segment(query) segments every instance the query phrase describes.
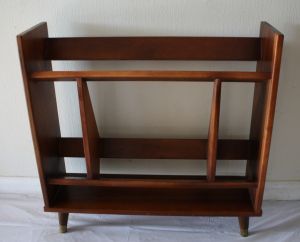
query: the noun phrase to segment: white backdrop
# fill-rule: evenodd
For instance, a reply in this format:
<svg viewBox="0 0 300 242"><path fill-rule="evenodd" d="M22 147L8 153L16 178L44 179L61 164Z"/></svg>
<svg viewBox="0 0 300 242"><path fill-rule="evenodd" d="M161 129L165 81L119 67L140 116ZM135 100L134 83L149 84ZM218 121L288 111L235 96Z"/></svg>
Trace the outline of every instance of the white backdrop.
<svg viewBox="0 0 300 242"><path fill-rule="evenodd" d="M300 181L300 152L298 138L300 134L299 124L300 118L300 79L299 59L300 55L300 0L257 0L249 1L227 0L192 0L188 1L172 0L161 1L157 0L89 0L85 1L65 0L40 1L36 0L0 0L0 34L1 38L0 55L0 176L26 176L31 177L37 175L17 51L16 38L17 34L42 21L47 21L50 36L134 36L138 35L197 36L258 36L259 26L261 20L268 21L285 34L285 42L283 59L268 176L269 180L278 182L285 181ZM183 83L169 83L119 83L93 84L89 85L99 129L101 136L128 137L171 137L186 138L205 137L207 133L211 95L211 84ZM249 133L253 85L227 84L223 87L220 132L220 137L237 138L247 138ZM157 69L161 68L176 69L225 69L252 70L254 65L250 63L220 63L216 65L210 62L178 62L174 63L166 62L155 63L151 62L106 62L98 64L78 62L80 63L53 63L57 69L127 69ZM101 166L105 172L133 172L178 173L193 174L204 171L204 162L196 161L133 161L104 160ZM72 84L60 84L56 86L62 132L66 136L81 136L76 87ZM233 174L239 173L244 163L234 167L230 166L231 162L219 162L218 173ZM84 163L79 159L71 164L67 161L69 170L78 171L84 169Z"/></svg>

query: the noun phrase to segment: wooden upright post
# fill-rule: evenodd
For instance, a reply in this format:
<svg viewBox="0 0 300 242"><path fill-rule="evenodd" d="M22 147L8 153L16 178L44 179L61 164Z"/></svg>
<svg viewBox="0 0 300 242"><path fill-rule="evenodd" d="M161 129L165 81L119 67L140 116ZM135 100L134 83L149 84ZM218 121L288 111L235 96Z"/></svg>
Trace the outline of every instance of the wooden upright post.
<svg viewBox="0 0 300 242"><path fill-rule="evenodd" d="M219 119L220 113L221 89L221 80L217 78L214 82L213 97L212 99L211 112L209 128L208 140L207 161L207 178L210 182L215 180L216 170L217 145L218 141Z"/></svg>
<svg viewBox="0 0 300 242"><path fill-rule="evenodd" d="M98 157L98 146L99 148L98 142L100 137L99 135L97 126L90 97L86 81L85 81L78 77L77 82L79 99L82 128L83 138L83 143L86 162L87 172L87 177L93 179L91 178L96 178L99 174L100 165L100 161Z"/></svg>

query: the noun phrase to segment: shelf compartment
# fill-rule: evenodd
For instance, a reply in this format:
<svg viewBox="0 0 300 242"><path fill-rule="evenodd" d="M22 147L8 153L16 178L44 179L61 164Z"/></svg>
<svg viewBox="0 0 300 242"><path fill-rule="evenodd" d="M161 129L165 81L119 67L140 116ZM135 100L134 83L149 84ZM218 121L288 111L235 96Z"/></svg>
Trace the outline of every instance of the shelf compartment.
<svg viewBox="0 0 300 242"><path fill-rule="evenodd" d="M152 71L147 71L45 71L33 72L30 77L35 80L42 81L74 81L78 78L81 78L87 81L182 81L192 82L191 81L199 82L203 81L208 82L212 82L216 79L219 79L223 82L262 82L267 80L271 78L271 73L267 72L253 72L219 71Z"/></svg>
<svg viewBox="0 0 300 242"><path fill-rule="evenodd" d="M210 182L206 180L206 176L183 176L179 175L175 176L163 175L128 175L102 174L97 177L97 179L89 179L83 174L68 174L70 175L53 177L48 179L47 183L51 185L74 186L81 186L88 187L86 186L101 187L119 187L150 188L180 188L185 189L208 188L221 188L225 189L240 188L255 188L258 183L247 181L245 177L233 176L218 176L214 182Z"/></svg>
<svg viewBox="0 0 300 242"><path fill-rule="evenodd" d="M88 187L83 188L79 186L60 186L58 191L50 207L45 207L45 211L52 212L89 213L112 214L159 215L208 216L260 216L262 211L254 212L249 195L248 189L152 189L130 188L110 188Z"/></svg>
<svg viewBox="0 0 300 242"><path fill-rule="evenodd" d="M119 158L142 159L207 159L207 149L208 139L158 139L136 138L100 138L98 141L98 158ZM255 141L247 140L218 140L217 160L245 160L257 157L257 144ZM58 138L58 152L60 157L84 157L83 144L82 138Z"/></svg>

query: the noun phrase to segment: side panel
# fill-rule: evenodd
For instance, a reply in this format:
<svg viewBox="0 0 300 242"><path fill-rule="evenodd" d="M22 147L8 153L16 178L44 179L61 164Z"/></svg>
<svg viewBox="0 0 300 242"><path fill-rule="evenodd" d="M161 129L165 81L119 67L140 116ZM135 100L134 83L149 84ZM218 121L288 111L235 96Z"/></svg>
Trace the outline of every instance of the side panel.
<svg viewBox="0 0 300 242"><path fill-rule="evenodd" d="M256 83L255 85L253 106L252 115L250 137L251 140L257 143L258 151L258 159L248 160L247 165L247 175L249 180L258 180L258 185L257 189L251 191L252 200L256 211L260 210L262 203L266 177L267 167L269 155L271 140L275 109L278 84L281 58L283 42L283 35L266 22L262 22L260 30L261 44L261 57L257 64L257 71L270 72L271 76L267 83Z"/></svg>
<svg viewBox="0 0 300 242"><path fill-rule="evenodd" d="M45 46L45 41L48 36L47 25L46 23L42 23L17 36L18 45L26 98L30 122L34 146L37 164L45 205L47 207L49 207L51 203L51 199L54 195L56 191L56 187L47 185L46 180L49 175L54 174L65 173L65 166L63 160L58 155L58 139L60 136L60 132L57 107L55 93L54 82L36 82L30 79L30 74L34 71L41 71L52 70L51 62L44 60Z"/></svg>

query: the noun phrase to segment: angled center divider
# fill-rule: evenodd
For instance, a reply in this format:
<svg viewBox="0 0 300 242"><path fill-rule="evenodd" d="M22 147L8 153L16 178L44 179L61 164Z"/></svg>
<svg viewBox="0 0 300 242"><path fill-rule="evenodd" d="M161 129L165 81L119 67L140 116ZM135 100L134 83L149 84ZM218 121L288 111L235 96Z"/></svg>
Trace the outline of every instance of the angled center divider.
<svg viewBox="0 0 300 242"><path fill-rule="evenodd" d="M208 140L208 144L207 173L207 177L208 181L215 181L216 169L217 147L218 141L219 119L220 113L221 91L221 81L220 79L216 79L214 83L213 96L212 100L211 113L209 128Z"/></svg>
<svg viewBox="0 0 300 242"><path fill-rule="evenodd" d="M81 121L82 126L83 140L84 153L86 162L87 172L87 178L94 178L99 175L100 163L97 152L98 152L98 139L100 138L94 114L90 97L87 84L82 78L77 78L77 82L79 101Z"/></svg>

